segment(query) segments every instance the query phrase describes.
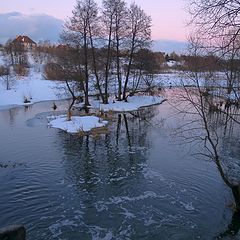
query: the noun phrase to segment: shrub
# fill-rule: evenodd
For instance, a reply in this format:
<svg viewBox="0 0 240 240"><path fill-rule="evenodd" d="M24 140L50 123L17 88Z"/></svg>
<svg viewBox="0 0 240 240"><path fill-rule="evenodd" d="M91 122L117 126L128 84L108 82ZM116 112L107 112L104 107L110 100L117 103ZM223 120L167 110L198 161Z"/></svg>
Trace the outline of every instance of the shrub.
<svg viewBox="0 0 240 240"><path fill-rule="evenodd" d="M27 67L23 65L17 64L18 65L14 65L14 72L19 76L27 76L29 72L29 71L28 67Z"/></svg>
<svg viewBox="0 0 240 240"><path fill-rule="evenodd" d="M9 68L2 66L0 66L0 76L9 75Z"/></svg>
<svg viewBox="0 0 240 240"><path fill-rule="evenodd" d="M61 67L58 64L50 62L46 64L44 70L44 75L45 79L52 80L65 80L64 75L62 72L62 71Z"/></svg>

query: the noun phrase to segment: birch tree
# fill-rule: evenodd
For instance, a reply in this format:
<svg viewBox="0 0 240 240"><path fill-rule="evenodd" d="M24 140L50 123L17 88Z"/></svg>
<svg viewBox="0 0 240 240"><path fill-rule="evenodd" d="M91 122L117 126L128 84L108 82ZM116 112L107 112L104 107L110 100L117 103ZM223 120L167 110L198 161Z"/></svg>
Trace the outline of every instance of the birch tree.
<svg viewBox="0 0 240 240"><path fill-rule="evenodd" d="M91 70L92 63L91 63L90 59L93 53L91 49L93 46L93 29L95 24L97 24L98 18L98 8L96 3L92 0L78 0L72 12L72 16L69 20L65 25L64 31L62 35L62 38L64 42L69 44L73 47L79 49L79 55L82 49L83 69L83 73L82 78L83 83L83 88L85 99L85 106L89 106L89 85Z"/></svg>
<svg viewBox="0 0 240 240"><path fill-rule="evenodd" d="M128 34L126 42L127 60L126 73L125 80L123 88L123 100L127 100L127 89L133 65L133 62L134 56L137 52L140 49L149 47L151 43L151 17L146 14L139 6L134 3L132 3L128 11Z"/></svg>

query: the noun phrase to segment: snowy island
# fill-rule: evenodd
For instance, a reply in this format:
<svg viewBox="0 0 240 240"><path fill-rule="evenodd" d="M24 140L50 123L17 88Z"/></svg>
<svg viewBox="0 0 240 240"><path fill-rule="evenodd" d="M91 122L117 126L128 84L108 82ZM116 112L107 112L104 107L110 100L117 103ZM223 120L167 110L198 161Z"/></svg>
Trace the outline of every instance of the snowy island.
<svg viewBox="0 0 240 240"><path fill-rule="evenodd" d="M90 131L93 129L100 128L105 126L109 123L98 117L94 116L72 116L70 121L67 119L67 115L62 115L60 116L56 116L55 119L51 120L49 124L50 127L55 128L61 129L69 133L89 132ZM51 119L52 117L48 118Z"/></svg>
<svg viewBox="0 0 240 240"><path fill-rule="evenodd" d="M94 129L105 127L109 123L98 117L94 116L72 116L69 120L67 115L60 115L58 116L54 116L48 117L50 127L55 128L61 129L69 133L89 132ZM128 102L116 102L108 104L101 104L100 102L94 101L92 103L92 107L99 107L99 111L109 112L107 111L118 112L124 112L135 111L141 108L158 104L162 103L164 100L164 98L155 96L134 96L128 98Z"/></svg>

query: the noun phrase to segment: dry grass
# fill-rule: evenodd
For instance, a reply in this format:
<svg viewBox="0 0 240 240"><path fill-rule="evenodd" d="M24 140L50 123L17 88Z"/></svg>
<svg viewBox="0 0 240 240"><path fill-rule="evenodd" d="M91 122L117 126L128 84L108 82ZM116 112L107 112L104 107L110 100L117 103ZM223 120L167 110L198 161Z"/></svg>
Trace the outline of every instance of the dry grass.
<svg viewBox="0 0 240 240"><path fill-rule="evenodd" d="M89 136L89 135L95 139L98 139L101 135L105 135L106 134L109 132L108 128L105 126L101 127L94 128L90 131L87 131L79 130L77 134L79 137L88 136Z"/></svg>
<svg viewBox="0 0 240 240"><path fill-rule="evenodd" d="M19 64L17 65L15 65L14 68L14 72L19 76L27 76L29 73L29 69L25 66L23 66Z"/></svg>

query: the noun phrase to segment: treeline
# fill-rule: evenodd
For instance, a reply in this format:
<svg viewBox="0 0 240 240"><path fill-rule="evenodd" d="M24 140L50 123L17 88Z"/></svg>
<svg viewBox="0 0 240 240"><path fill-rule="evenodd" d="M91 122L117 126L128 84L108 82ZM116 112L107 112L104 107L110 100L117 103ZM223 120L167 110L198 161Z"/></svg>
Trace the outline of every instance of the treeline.
<svg viewBox="0 0 240 240"><path fill-rule="evenodd" d="M4 64L0 66L0 76L6 74L7 72L9 75L12 70L16 75L23 76L27 75L29 66L28 57L27 52L23 45L21 44L14 43L10 38L6 43L6 44L1 46L1 53Z"/></svg>
<svg viewBox="0 0 240 240"><path fill-rule="evenodd" d="M72 12L72 16L65 24L61 37L62 47L58 48L56 61L49 67L54 68L64 79L75 80L79 87L84 92L85 106L89 105L89 85L90 81L95 81L95 86L103 103L108 104L109 89L112 78L116 78L117 82L117 98L119 101L128 99L128 84L133 75L142 75L144 64L142 55L148 58L151 53L148 49L151 44L151 17L146 14L139 6L134 3L128 6L125 0L104 0L100 8L94 0L83 0L77 2ZM70 85L68 85L69 91L76 97L73 91L71 92Z"/></svg>

